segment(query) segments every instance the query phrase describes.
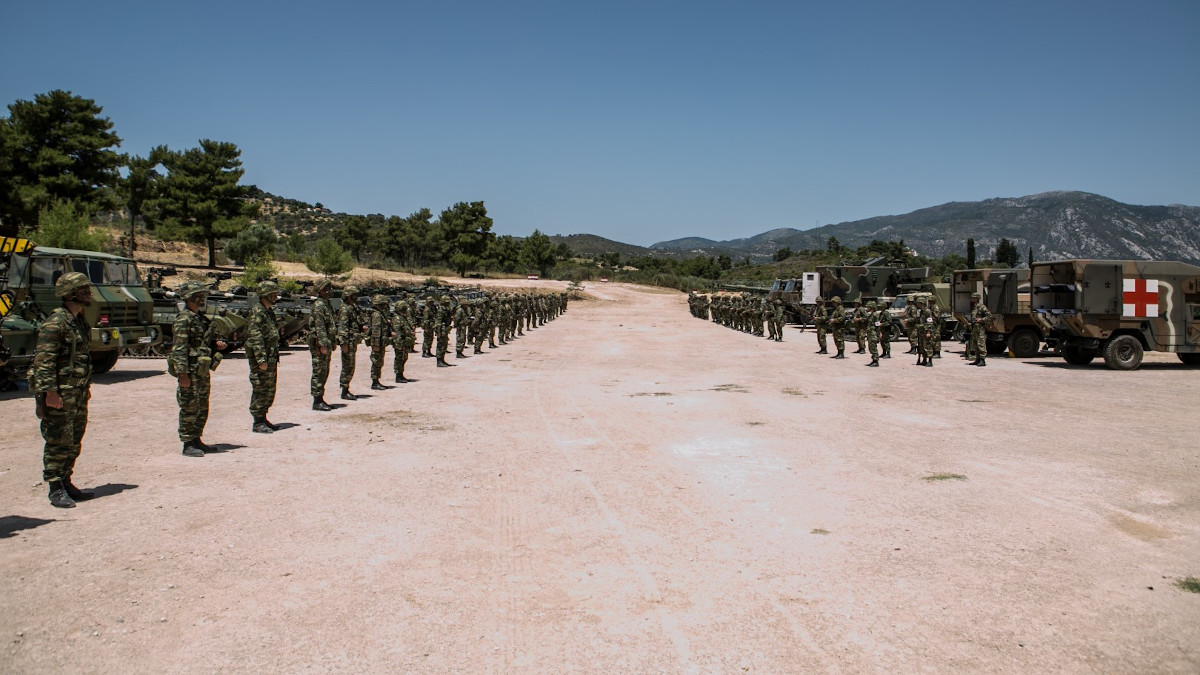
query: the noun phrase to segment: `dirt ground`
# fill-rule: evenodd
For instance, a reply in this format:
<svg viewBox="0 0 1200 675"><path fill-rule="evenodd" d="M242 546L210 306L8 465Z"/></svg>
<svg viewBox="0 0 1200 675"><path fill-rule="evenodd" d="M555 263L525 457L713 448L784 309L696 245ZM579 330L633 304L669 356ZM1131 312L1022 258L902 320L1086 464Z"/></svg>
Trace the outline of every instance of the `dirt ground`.
<svg viewBox="0 0 1200 675"><path fill-rule="evenodd" d="M273 420L289 427L272 435L251 434L245 360L228 360L216 372L206 441L230 451L196 459L180 456L172 384L160 360L124 360L94 383L90 422L75 481L103 495L68 511L50 507L40 476L41 444L29 395L0 394L5 433L0 458L0 667L3 672L312 672L381 669L386 672L1200 672L1200 595L1180 589L1178 579L1200 576L1200 372L1156 353L1135 373L1070 367L1059 359L990 359L986 369L965 367L954 344L934 368L918 368L902 353L875 369L861 355L838 361L814 354L814 336L791 327L780 344L691 318L683 294L590 283L591 299L508 345L442 370L416 355L407 372L419 381L368 393L367 356L360 348L355 390L373 395L324 414L310 411L308 352L285 351Z"/></svg>

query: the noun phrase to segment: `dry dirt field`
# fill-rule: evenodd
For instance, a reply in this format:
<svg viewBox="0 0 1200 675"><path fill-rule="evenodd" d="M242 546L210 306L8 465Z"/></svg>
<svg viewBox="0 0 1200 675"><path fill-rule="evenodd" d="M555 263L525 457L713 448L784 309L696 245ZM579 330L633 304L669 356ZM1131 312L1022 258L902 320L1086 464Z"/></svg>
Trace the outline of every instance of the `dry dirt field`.
<svg viewBox="0 0 1200 675"><path fill-rule="evenodd" d="M368 393L367 354L360 348L355 390L373 395L324 414L310 411L308 352L285 351L273 421L290 427L271 435L251 434L245 361L228 359L217 372L206 440L230 451L197 459L182 457L175 433L174 385L160 360L126 360L94 383L89 427L75 481L103 495L68 511L51 508L40 480L41 444L29 395L0 394L5 433L0 455L0 661L1 672L697 672L1200 672L1200 596L1176 585L1184 577L1200 577L1200 374L1167 355L1151 355L1136 373L1069 367L1060 359L990 359L987 369L965 367L954 344L934 368L918 368L903 354L871 370L861 355L838 361L815 355L813 335L790 328L780 344L691 318L683 294L591 283L592 298L510 344L442 370L418 356L410 361L411 384Z"/></svg>

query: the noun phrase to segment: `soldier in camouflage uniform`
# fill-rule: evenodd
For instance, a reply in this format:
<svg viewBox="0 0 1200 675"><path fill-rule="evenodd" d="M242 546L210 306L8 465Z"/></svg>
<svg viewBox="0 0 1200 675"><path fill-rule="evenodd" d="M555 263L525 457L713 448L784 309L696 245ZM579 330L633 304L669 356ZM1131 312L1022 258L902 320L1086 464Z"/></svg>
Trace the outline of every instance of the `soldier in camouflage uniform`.
<svg viewBox="0 0 1200 675"><path fill-rule="evenodd" d="M893 329L892 316L889 312L885 303L879 302L876 314L876 322L878 323L879 341L882 354L879 358L886 359L891 359L891 350L890 346L893 335Z"/></svg>
<svg viewBox="0 0 1200 675"><path fill-rule="evenodd" d="M867 365L870 367L879 367L879 331L881 322L876 311L876 304L872 301L860 307L859 311L863 313L864 317L863 323L865 336L871 358L871 362Z"/></svg>
<svg viewBox="0 0 1200 675"><path fill-rule="evenodd" d="M313 399L312 409L318 411L328 411L332 408L324 401L323 396L329 373L332 354L337 345L337 324L329 302L331 291L331 283L326 279L320 279L313 285L317 296L311 311L307 340L312 363L312 373L310 383L310 393Z"/></svg>
<svg viewBox="0 0 1200 675"><path fill-rule="evenodd" d="M272 281L262 281L258 289L258 300L251 308L247 327L247 338L244 348L249 368L249 377L252 389L249 409L253 419L252 431L258 433L271 433L281 428L267 420L267 415L275 397L279 356L280 331L271 308L278 300L281 290L278 284Z"/></svg>
<svg viewBox="0 0 1200 675"><path fill-rule="evenodd" d="M177 401L179 408L178 436L183 444L182 454L191 457L203 457L205 453L216 450L201 439L208 418L211 374L219 362L220 353L214 355L214 350L224 349L227 343L214 338L212 323L204 313L208 288L200 282L187 281L177 291L177 296L185 302L185 308L177 314L173 327L173 343L168 359L168 372L177 378Z"/></svg>
<svg viewBox="0 0 1200 675"><path fill-rule="evenodd" d="M980 293L976 292L971 295L971 311L968 317L971 329L970 344L976 356L975 360L968 365L986 366L986 356L987 352L986 341L986 331L993 319L992 314L983 301Z"/></svg>
<svg viewBox="0 0 1200 675"><path fill-rule="evenodd" d="M916 299L911 299L905 307L905 327L910 347L906 353L910 354L914 354L918 353L919 347L918 333L920 308L916 305Z"/></svg>
<svg viewBox="0 0 1200 675"><path fill-rule="evenodd" d="M344 289L342 296L342 304L337 311L337 340L341 353L341 370L339 380L341 391L340 397L344 400L356 400L357 396L350 392L349 388L355 371L357 346L361 340L362 324L357 303L359 290L356 286L349 286Z"/></svg>
<svg viewBox="0 0 1200 675"><path fill-rule="evenodd" d="M845 347L845 333L846 313L840 297L835 296L832 300L834 307L829 317L829 323L833 336L834 343L837 350L837 354L830 358L839 359L844 359Z"/></svg>
<svg viewBox="0 0 1200 675"><path fill-rule="evenodd" d="M762 316L766 326L767 332L766 339L776 342L775 306L769 302L764 300L762 307Z"/></svg>
<svg viewBox="0 0 1200 675"><path fill-rule="evenodd" d="M941 359L942 338L942 331L944 319L944 312L936 296L930 298L930 310L933 320L933 339L932 343L933 349L933 358Z"/></svg>
<svg viewBox="0 0 1200 675"><path fill-rule="evenodd" d="M437 367L449 367L454 365L446 362L445 357L448 351L449 332L452 319L449 296L442 296L438 302L437 311L434 320L434 332L436 336L436 349Z"/></svg>
<svg viewBox="0 0 1200 675"><path fill-rule="evenodd" d="M49 486L49 503L58 508L72 508L76 502L91 499L95 494L78 490L71 481L74 466L81 449L81 441L86 431L92 367L90 353L90 327L82 315L83 309L92 303L92 289L88 278L80 272L68 272L60 277L55 285L55 294L63 302L40 327L30 371L30 387L37 395L37 415L41 420L40 428L45 442L43 456L43 478Z"/></svg>
<svg viewBox="0 0 1200 675"><path fill-rule="evenodd" d="M404 373L405 367L411 347L415 343L414 330L407 301L400 300L395 303L391 317L391 330L395 354L394 363L395 382L404 384L409 382Z"/></svg>
<svg viewBox="0 0 1200 675"><path fill-rule="evenodd" d="M467 334L471 323L469 311L464 302L456 302L454 312L453 319L455 334L455 340L456 358L467 358L464 352L467 344Z"/></svg>
<svg viewBox="0 0 1200 675"><path fill-rule="evenodd" d="M372 297L372 307L369 318L369 328L367 336L367 345L370 350L370 358L371 366L370 373L372 390L387 390L386 386L382 385L381 380L386 353L386 346L392 343L393 336L391 330L390 319L386 314L388 303L388 298L381 294L377 294Z"/></svg>
<svg viewBox="0 0 1200 675"><path fill-rule="evenodd" d="M829 310L826 306L822 297L816 297L813 318L819 350L816 354L827 354L827 335L829 315Z"/></svg>
<svg viewBox="0 0 1200 675"><path fill-rule="evenodd" d="M869 310L867 310L864 304L860 301L855 306L852 324L853 323L855 338L858 348L854 353L859 354L866 353L865 342Z"/></svg>
<svg viewBox="0 0 1200 675"><path fill-rule="evenodd" d="M773 318L776 341L782 341L783 332L786 322L785 310L781 299L776 298L773 303Z"/></svg>
<svg viewBox="0 0 1200 675"><path fill-rule="evenodd" d="M917 365L932 367L935 322L932 312L927 306L926 298L920 297L916 299L917 308L916 324L918 359Z"/></svg>

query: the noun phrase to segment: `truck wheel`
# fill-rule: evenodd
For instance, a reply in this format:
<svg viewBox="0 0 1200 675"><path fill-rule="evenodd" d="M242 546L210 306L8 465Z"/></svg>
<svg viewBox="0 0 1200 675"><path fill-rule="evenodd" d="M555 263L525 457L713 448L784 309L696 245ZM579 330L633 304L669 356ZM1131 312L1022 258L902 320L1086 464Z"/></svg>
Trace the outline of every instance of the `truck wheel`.
<svg viewBox="0 0 1200 675"><path fill-rule="evenodd" d="M1096 355L1093 349L1084 349L1073 346L1063 346L1061 352L1064 359L1071 365L1088 365L1095 357Z"/></svg>
<svg viewBox="0 0 1200 675"><path fill-rule="evenodd" d="M1008 347L1015 357L1022 358L1029 358L1038 355L1040 344L1040 339L1038 335L1034 330L1027 328L1022 328L1013 332L1008 341Z"/></svg>
<svg viewBox="0 0 1200 675"><path fill-rule="evenodd" d="M1121 335L1109 340L1104 349L1104 361L1108 368L1116 370L1134 370L1140 366L1143 358L1143 348L1139 340L1131 335Z"/></svg>
<svg viewBox="0 0 1200 675"><path fill-rule="evenodd" d="M954 342L965 343L968 338L968 333L962 324L956 324L953 329L951 337Z"/></svg>
<svg viewBox="0 0 1200 675"><path fill-rule="evenodd" d="M98 352L93 352L91 355L93 375L102 374L109 371L117 362L119 355L119 350L113 349L108 351Z"/></svg>
<svg viewBox="0 0 1200 675"><path fill-rule="evenodd" d="M1177 356L1181 362L1187 365L1200 365L1200 353L1177 353Z"/></svg>

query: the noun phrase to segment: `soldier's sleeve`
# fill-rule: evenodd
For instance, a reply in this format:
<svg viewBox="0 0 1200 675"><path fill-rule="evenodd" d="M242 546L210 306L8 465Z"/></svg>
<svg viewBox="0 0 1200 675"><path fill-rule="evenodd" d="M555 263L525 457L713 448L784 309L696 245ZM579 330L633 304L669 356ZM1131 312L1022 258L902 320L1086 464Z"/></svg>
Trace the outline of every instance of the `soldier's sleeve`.
<svg viewBox="0 0 1200 675"><path fill-rule="evenodd" d="M188 364L189 358L189 318L186 313L181 313L176 316L173 326L173 339L172 348L168 358L169 367L177 374L189 374Z"/></svg>
<svg viewBox="0 0 1200 675"><path fill-rule="evenodd" d="M244 346L244 350L251 370L256 369L266 358L266 348L261 317L261 313L255 311L251 316L248 325L247 339ZM272 322L271 329L275 327Z"/></svg>
<svg viewBox="0 0 1200 675"><path fill-rule="evenodd" d="M38 394L50 391L59 391L58 378L57 355L63 341L63 326L53 318L43 323L38 333L34 356L30 371L30 381L31 389Z"/></svg>
<svg viewBox="0 0 1200 675"><path fill-rule="evenodd" d="M339 309L336 316L335 326L336 334L336 342L339 344L344 344L348 341L347 324L347 305L343 304Z"/></svg>

